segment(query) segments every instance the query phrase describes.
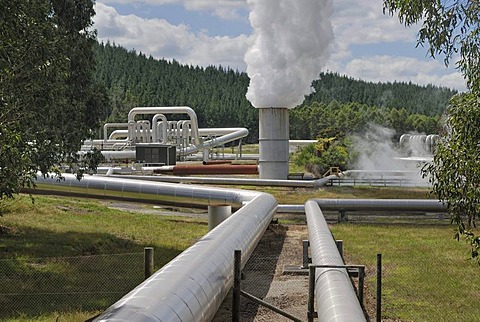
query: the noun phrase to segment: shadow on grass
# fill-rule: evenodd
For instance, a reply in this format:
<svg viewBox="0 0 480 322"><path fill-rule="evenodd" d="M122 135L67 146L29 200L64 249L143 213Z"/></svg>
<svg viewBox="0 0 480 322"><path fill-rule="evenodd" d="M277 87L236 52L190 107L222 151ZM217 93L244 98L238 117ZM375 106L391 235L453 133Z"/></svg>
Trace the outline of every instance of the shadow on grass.
<svg viewBox="0 0 480 322"><path fill-rule="evenodd" d="M107 233L55 232L38 229L17 227L13 229L2 229L0 236L0 308L0 320L19 317L30 317L57 312L74 311L93 311L105 309L142 282L144 278L144 259L143 250L144 246L154 246L156 267L159 268L179 254L181 250L152 245L140 245L130 240Z"/></svg>

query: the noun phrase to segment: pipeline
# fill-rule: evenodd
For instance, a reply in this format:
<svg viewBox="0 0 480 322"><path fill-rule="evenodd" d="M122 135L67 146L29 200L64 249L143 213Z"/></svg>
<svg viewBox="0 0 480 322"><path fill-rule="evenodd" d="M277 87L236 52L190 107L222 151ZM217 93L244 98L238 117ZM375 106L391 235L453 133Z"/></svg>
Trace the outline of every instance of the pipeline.
<svg viewBox="0 0 480 322"><path fill-rule="evenodd" d="M439 200L421 199L310 199L317 203L323 211L339 211L343 210L356 211L393 211L395 210L409 212L438 212L443 213L447 211L446 207ZM305 205L287 204L280 204L277 208L277 213L305 213Z"/></svg>
<svg viewBox="0 0 480 322"><path fill-rule="evenodd" d="M39 191L62 192L84 196L107 196L133 198L139 197L143 200L155 200L182 205L210 205L221 204L244 205L244 206L186 250L106 310L94 321L211 321L233 284L233 254L236 249L242 250L242 267L244 266L272 219L278 202L272 196L264 193L243 190L196 187L166 183L158 183L135 180L125 180L109 177L86 176L79 182L74 175L64 174L64 181L53 178L45 178L39 175L36 183Z"/></svg>
<svg viewBox="0 0 480 322"><path fill-rule="evenodd" d="M141 180L161 182L182 183L210 184L221 185L237 185L260 186L294 187L309 188L318 188L325 185L330 180L334 178L338 178L338 176L334 175L314 180L292 180L270 179L246 178L209 177L191 177L169 176L164 175L158 176L129 175L128 178ZM173 166L161 167L173 172ZM119 178L126 176L112 174L111 176Z"/></svg>
<svg viewBox="0 0 480 322"><path fill-rule="evenodd" d="M318 321L343 321L347 322L366 321L364 314L346 269L342 268L317 268L315 276L315 291L317 303ZM307 221L309 236L312 261L313 265L344 265L328 226L318 205L315 201L310 200L305 203L305 212L307 217Z"/></svg>
<svg viewBox="0 0 480 322"><path fill-rule="evenodd" d="M189 165L173 166L172 171L174 175L197 174L258 174L258 165L224 165L215 164L213 165Z"/></svg>
<svg viewBox="0 0 480 322"><path fill-rule="evenodd" d="M139 114L186 114L190 117L190 121L192 136L192 144L199 146L200 144L200 140L198 132L198 126L197 117L195 111L189 107L183 106L177 106L173 107L136 107L130 110L128 117L128 125L129 133L128 137L131 138L135 137L134 132L135 116Z"/></svg>
<svg viewBox="0 0 480 322"><path fill-rule="evenodd" d="M446 207L440 200L426 199L311 199L316 202L322 210L351 210L366 211L370 210L379 211L395 210L402 211L414 211L437 212L446 212Z"/></svg>
<svg viewBox="0 0 480 322"><path fill-rule="evenodd" d="M39 176L37 180L37 191L61 194L65 193L83 196L101 196L111 198L122 198L192 207L202 205L230 204L237 207L243 207L143 283L122 298L95 320L100 321L129 321L133 320L164 321L172 320L189 321L209 321L216 313L232 284L233 260L233 250L242 249L242 266L246 263L277 209L277 204L274 198L268 194L243 190L208 188L172 184L120 179L111 177L87 176L79 182L74 175L64 174L64 180ZM445 207L437 200L387 200L311 199L303 206L294 205L294 211L305 210L307 217L313 264L343 265L321 212L320 206L326 210L380 210L445 211ZM364 321L363 313L358 303L347 273L340 269L318 269L316 277L319 319L329 321Z"/></svg>

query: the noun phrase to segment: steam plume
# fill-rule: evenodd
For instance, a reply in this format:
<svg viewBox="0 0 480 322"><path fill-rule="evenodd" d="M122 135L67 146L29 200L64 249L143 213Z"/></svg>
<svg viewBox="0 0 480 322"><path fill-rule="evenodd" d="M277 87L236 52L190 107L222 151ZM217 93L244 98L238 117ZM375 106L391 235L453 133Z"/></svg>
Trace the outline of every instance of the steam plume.
<svg viewBox="0 0 480 322"><path fill-rule="evenodd" d="M251 10L249 18L254 31L253 36L253 44L248 50L245 56L250 83L246 97L256 108L267 107L283 107L292 108L302 103L305 95L312 93L311 82L317 78L329 55L329 48L334 39L331 18L333 11L333 5L332 0L247 0Z"/></svg>

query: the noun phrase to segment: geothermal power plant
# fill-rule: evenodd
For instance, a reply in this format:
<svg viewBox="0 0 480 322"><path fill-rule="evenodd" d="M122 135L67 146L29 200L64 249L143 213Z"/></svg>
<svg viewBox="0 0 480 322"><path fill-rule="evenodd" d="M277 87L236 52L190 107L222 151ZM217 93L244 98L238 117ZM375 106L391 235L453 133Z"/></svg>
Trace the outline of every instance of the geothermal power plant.
<svg viewBox="0 0 480 322"><path fill-rule="evenodd" d="M333 10L332 0L304 0L301 7L295 0L264 1L248 0L251 10L249 18L253 29L252 44L244 56L250 81L246 97L259 112L259 155L242 155L242 139L248 135L248 128L200 128L195 111L188 106L136 107L131 110L125 123L109 123L104 125L102 138L85 142L80 153L87 153L96 147L106 159L114 164L129 164L133 162L133 166L108 166L99 169L101 174L87 175L79 182L73 174L64 174L65 181L38 175L36 188L39 192L121 199L187 207L208 209L209 232L187 249L96 317L93 321L168 321L183 322L212 320L234 283L234 252L240 250L242 254L240 266L244 266L277 212L291 212L304 214L307 219L312 264L319 266L309 278L314 281L315 306L307 317L311 322L316 315L319 321L340 321L351 322L367 320L342 258L325 221L322 211L358 210L385 211L393 210L443 212L444 208L440 202L433 200L336 200L311 199L302 205L279 205L276 199L268 193L241 189L208 187L200 184L283 186L316 188L349 175L357 176L360 172L336 173L324 178L302 178L294 180L289 178L289 151L315 141L293 141L289 140L289 110L302 103L305 95L311 93L311 81L317 78L328 58L333 39L333 28L330 20ZM436 137L402 136L402 144L421 142L433 146ZM233 146L231 151L224 149L225 144ZM397 170L386 174L396 176ZM233 164L240 159L243 163ZM226 165L219 162L232 162Z"/></svg>
<svg viewBox="0 0 480 322"><path fill-rule="evenodd" d="M232 176L242 170L224 170L223 175L192 177L178 176L162 173L184 164L219 161L210 159L213 150L225 144L240 142L235 153L221 155L226 159L241 159L241 139L248 135L248 130L241 128L199 128L197 118L192 108L184 107L139 107L131 109L126 123L105 124L103 139L87 141L82 149L83 153L97 147L107 159L117 163L127 159L136 162L133 167L105 167L102 175L87 175L79 182L73 174L64 174L65 181L39 176L36 183L38 192L122 199L170 205L208 209L209 232L194 244L94 319L96 321L211 321L232 287L234 278L234 251L242 250L241 266L244 266L277 212L304 213L307 219L312 265L331 265L335 268L318 268L314 274L316 311L319 321L366 321L363 309L341 256L325 221L322 211L358 210L381 211L405 211L444 212L444 206L436 200L335 200L312 199L301 205L279 205L274 197L266 193L255 191L206 187L198 184L215 184L307 187L314 188L324 185L338 175L308 180L288 180L289 151L288 108L260 108L259 113L259 138L258 175L250 173L249 177ZM403 136L402 143L427 141L426 137ZM189 173L205 173L200 169L210 167L202 164L194 167ZM295 141L295 145L310 143ZM173 119L182 115L182 120Z"/></svg>

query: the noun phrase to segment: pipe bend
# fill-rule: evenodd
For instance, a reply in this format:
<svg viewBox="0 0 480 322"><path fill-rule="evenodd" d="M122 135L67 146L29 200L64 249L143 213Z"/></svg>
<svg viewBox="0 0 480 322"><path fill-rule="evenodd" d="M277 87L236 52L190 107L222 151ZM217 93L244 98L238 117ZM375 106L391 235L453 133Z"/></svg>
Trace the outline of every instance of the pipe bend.
<svg viewBox="0 0 480 322"><path fill-rule="evenodd" d="M231 203L244 206L237 211L194 244L114 304L98 317L95 321L174 321L179 320L190 321L193 316L195 321L211 321L233 284L234 251L238 249L242 251L242 266L245 264L270 223L277 208L277 200L272 196L262 192L233 189L223 189L175 184L150 182L138 180L128 180L110 177L86 176L79 182L73 174L64 174L64 180L58 181L55 177L45 178L40 173L37 177L37 187L57 193L66 191L72 194L99 194L103 196L117 196L125 191L130 195L140 195L142 199L150 197L155 201L161 196L167 200L179 201L192 204Z"/></svg>

